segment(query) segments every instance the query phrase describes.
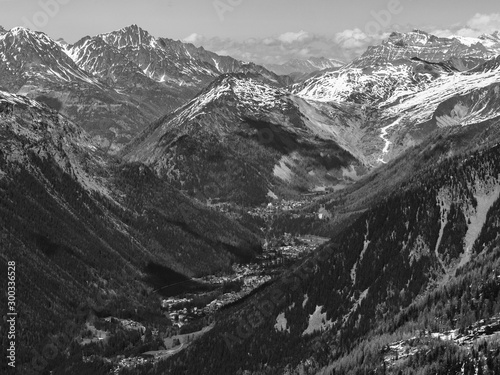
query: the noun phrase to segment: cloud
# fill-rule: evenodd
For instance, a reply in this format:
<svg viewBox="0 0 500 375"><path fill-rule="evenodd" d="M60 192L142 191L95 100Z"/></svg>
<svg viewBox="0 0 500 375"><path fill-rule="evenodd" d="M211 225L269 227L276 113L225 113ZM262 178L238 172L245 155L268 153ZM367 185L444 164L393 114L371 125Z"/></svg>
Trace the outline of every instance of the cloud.
<svg viewBox="0 0 500 375"><path fill-rule="evenodd" d="M363 30L359 28L353 28L344 30L332 35L320 35L311 33L304 30L285 32L281 34L262 38L252 38L241 41L228 38L207 38L194 32L183 40L213 51L218 51L219 54L228 55L240 60L251 61L261 64L280 64L293 59L302 59L310 57L326 57L348 62L362 55L369 46L377 45L390 36L388 30L382 30L376 35L369 35ZM417 25L402 25L394 24L390 27L401 32L406 32L416 28L428 30L433 34L442 37L449 37L455 35L475 37L486 33L490 34L500 29L500 14L496 13L490 14L482 14L478 13L467 21L459 24L437 27Z"/></svg>
<svg viewBox="0 0 500 375"><path fill-rule="evenodd" d="M194 33L183 39L183 42L188 43L197 44L201 44L203 43L205 39L202 35L195 33Z"/></svg>
<svg viewBox="0 0 500 375"><path fill-rule="evenodd" d="M449 37L455 35L466 37L477 37L484 34L491 34L500 29L500 13L484 14L477 13L464 24L453 25L447 29L438 29L431 32L435 35L443 37Z"/></svg>
<svg viewBox="0 0 500 375"><path fill-rule="evenodd" d="M362 54L366 50L368 46L373 45L379 44L385 39L389 37L389 33L382 33L378 35L369 35L360 29L356 28L354 29L348 29L338 33L334 35L334 40L337 45L342 49L346 51L346 54L355 56Z"/></svg>
<svg viewBox="0 0 500 375"><path fill-rule="evenodd" d="M264 37L266 38L253 38L241 41L228 38L217 38L219 37L208 38L198 34L192 34L184 39L185 42L189 42L220 54L228 55L241 60L248 61L252 61L261 64L279 64L294 59L302 59L312 57L322 57L333 58L348 62L363 52L363 42L359 37L356 45L357 49L347 49L353 43L349 41L349 37L358 38L345 32L342 38L336 38L342 43L338 43L335 36L317 35L302 30L298 32L286 32L279 35Z"/></svg>
<svg viewBox="0 0 500 375"><path fill-rule="evenodd" d="M354 29L348 29L338 33L335 36L335 40L338 44L344 48L349 49L358 49L362 47L368 43L371 38L366 34L358 28Z"/></svg>
<svg viewBox="0 0 500 375"><path fill-rule="evenodd" d="M435 29L430 33L436 36L439 37L447 38L454 35L454 34L451 30L447 29Z"/></svg>
<svg viewBox="0 0 500 375"><path fill-rule="evenodd" d="M304 31L302 30L298 32L287 32L283 34L282 34L277 38L282 42L287 44L291 44L297 42L304 42L311 39L311 35Z"/></svg>
<svg viewBox="0 0 500 375"><path fill-rule="evenodd" d="M490 34L500 29L500 13L486 14L482 14L478 13L471 19L467 22L467 26L471 29L479 32L484 34L485 33Z"/></svg>

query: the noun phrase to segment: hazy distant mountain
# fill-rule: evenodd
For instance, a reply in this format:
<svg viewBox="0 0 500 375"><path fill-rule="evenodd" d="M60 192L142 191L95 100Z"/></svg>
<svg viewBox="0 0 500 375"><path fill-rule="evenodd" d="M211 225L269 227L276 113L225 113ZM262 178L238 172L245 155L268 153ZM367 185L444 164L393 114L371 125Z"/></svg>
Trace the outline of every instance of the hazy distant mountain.
<svg viewBox="0 0 500 375"><path fill-rule="evenodd" d="M334 68L338 68L346 64L338 60L333 59L329 59L322 57L317 58L313 57L304 60L298 59L294 59L282 64L267 64L266 67L277 74L282 75L298 75L299 73L306 74L321 70Z"/></svg>

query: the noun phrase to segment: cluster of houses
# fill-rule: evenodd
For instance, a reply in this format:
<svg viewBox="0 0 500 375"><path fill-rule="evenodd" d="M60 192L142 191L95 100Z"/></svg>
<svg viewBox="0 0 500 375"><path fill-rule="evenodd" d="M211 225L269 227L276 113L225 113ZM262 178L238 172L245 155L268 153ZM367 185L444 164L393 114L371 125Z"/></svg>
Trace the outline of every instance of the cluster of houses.
<svg viewBox="0 0 500 375"><path fill-rule="evenodd" d="M259 262L262 267L269 268L274 268L281 267L284 263L284 259L283 255L281 251L269 251L257 257L257 261Z"/></svg>
<svg viewBox="0 0 500 375"><path fill-rule="evenodd" d="M209 284L222 286L237 281L241 283L241 287L237 290L222 294L202 308L197 308L192 306L193 299L189 298L179 298L171 297L162 301L161 305L166 317L172 322L172 326L179 328L191 321L209 316L224 306L240 299L261 285L280 273L286 262L293 261L314 250L318 245L318 238L309 239L304 239L296 238L290 234L286 234L278 239L270 240L264 248L264 253L257 257L255 263L245 264L237 264L233 265L233 274L211 275L203 278L202 281Z"/></svg>
<svg viewBox="0 0 500 375"><path fill-rule="evenodd" d="M163 310L166 317L169 318L172 323L172 326L180 328L184 325L193 320L204 316L203 310L196 307L188 306L194 300L186 298L177 298L171 297L162 301L161 306Z"/></svg>

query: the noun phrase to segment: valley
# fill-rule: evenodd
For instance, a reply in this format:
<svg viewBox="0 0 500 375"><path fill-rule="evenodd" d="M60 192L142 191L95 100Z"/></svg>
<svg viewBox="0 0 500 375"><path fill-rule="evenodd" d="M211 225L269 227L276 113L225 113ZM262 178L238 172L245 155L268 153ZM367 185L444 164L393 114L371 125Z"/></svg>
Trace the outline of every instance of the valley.
<svg viewBox="0 0 500 375"><path fill-rule="evenodd" d="M431 374L461 375L496 374L500 371L500 92L499 33L474 38L440 37L422 31L396 32L348 63L326 58L313 58L263 66L215 53L185 42L154 36L135 24L111 32L85 37L72 44L56 41L44 33L20 27L0 31L0 266L15 258L18 269L18 369L21 374L83 375L228 374L246 375Z"/></svg>

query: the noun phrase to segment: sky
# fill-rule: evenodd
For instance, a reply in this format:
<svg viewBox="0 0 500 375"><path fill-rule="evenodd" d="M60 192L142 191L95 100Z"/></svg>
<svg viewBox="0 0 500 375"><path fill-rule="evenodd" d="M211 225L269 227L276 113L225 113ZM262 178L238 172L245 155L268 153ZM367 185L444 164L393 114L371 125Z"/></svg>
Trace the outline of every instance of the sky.
<svg viewBox="0 0 500 375"><path fill-rule="evenodd" d="M362 54L369 45L378 44L393 31L423 30L442 36L458 35L465 36L477 36L500 29L500 4L497 0L265 0L0 0L0 25L7 29L17 26L23 26L44 32L55 39L62 38L72 43L87 35L94 35L119 29L135 23L155 36L186 41L224 55L264 64L281 63L294 58L325 57L348 61Z"/></svg>

